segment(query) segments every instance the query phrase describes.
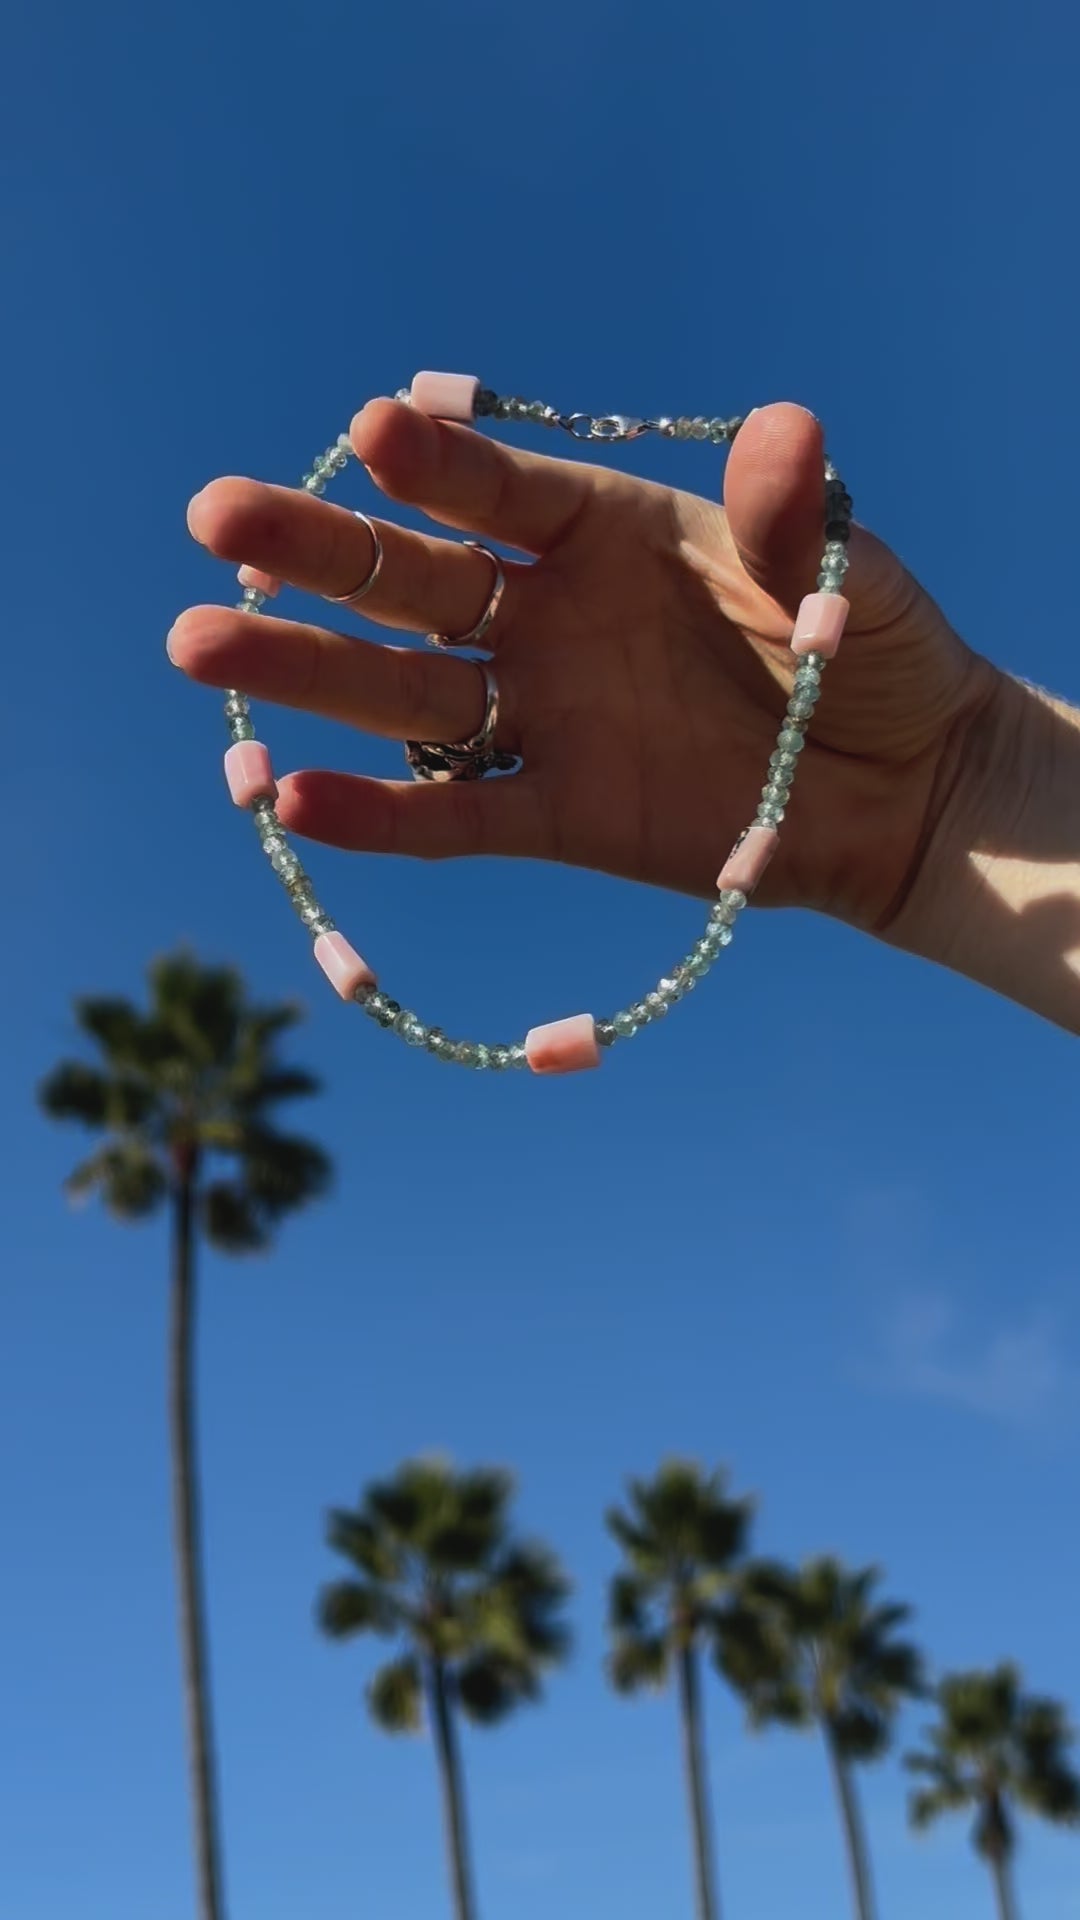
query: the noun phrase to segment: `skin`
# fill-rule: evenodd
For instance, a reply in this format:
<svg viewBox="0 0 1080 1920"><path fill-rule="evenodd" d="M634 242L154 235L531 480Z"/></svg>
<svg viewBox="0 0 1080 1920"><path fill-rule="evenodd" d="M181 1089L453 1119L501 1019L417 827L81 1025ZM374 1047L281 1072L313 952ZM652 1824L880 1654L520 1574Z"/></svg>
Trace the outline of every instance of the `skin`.
<svg viewBox="0 0 1080 1920"><path fill-rule="evenodd" d="M801 597L814 589L823 541L823 437L816 418L791 403L756 410L740 431L724 468L724 506L607 468L524 452L469 428L434 421L395 401L374 400L352 421L351 444L382 494L435 522L529 557L506 562L506 593L488 637L500 688L498 743L524 759L516 776L448 785L380 781L315 769L280 778L280 818L295 833L343 847L433 857L496 854L562 861L705 897L736 834L753 816L792 678L789 636ZM959 970L1080 1032L1080 975L1065 951L1073 926L1080 951L1080 832L1057 822L1062 793L1079 791L1080 721L1072 711L1003 674L964 642L894 552L858 523L849 541L848 626L813 719L780 843L754 904L811 908ZM485 698L476 665L430 649L377 645L348 633L354 615L335 605L324 628L213 606L183 612L167 640L171 660L195 681L322 714L392 738L462 740L480 725ZM259 567L316 595L344 595L370 572L370 533L350 511L294 490L228 477L207 486L189 506L190 532L218 558ZM379 518L385 564L358 612L389 629L462 633L476 622L491 590L491 563L455 538L410 531ZM1045 904L1047 863L1067 909L1052 955L1036 954L1029 908Z"/></svg>

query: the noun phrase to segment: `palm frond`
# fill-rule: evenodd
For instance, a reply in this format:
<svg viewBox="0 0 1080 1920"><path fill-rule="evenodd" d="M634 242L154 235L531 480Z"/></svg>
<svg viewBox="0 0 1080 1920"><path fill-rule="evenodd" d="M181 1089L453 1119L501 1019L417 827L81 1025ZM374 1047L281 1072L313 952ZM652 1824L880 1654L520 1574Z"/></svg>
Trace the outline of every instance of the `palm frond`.
<svg viewBox="0 0 1080 1920"><path fill-rule="evenodd" d="M392 1733L409 1733L418 1731L422 1724L423 1694L420 1667L415 1657L407 1655L378 1669L367 1690L367 1700L371 1716L383 1730Z"/></svg>
<svg viewBox="0 0 1080 1920"><path fill-rule="evenodd" d="M490 1654L479 1653L464 1662L457 1670L454 1681L454 1691L467 1718L479 1725L493 1725L504 1719L523 1698L535 1698L539 1690L535 1678L526 1667L518 1667Z"/></svg>
<svg viewBox="0 0 1080 1920"><path fill-rule="evenodd" d="M607 1666L610 1681L617 1693L630 1694L648 1688L658 1691L665 1684L668 1674L670 1654L665 1637L658 1635L622 1636L617 1639L609 1656Z"/></svg>
<svg viewBox="0 0 1080 1920"><path fill-rule="evenodd" d="M331 1163L326 1153L314 1143L297 1136L281 1134L270 1128L249 1127L244 1130L240 1149L242 1185L251 1205L269 1224L326 1192L331 1176Z"/></svg>
<svg viewBox="0 0 1080 1920"><path fill-rule="evenodd" d="M157 1208L167 1189L166 1176L153 1153L136 1140L106 1145L96 1154L76 1167L65 1182L65 1191L76 1203L98 1191L109 1213L126 1223L145 1218Z"/></svg>
<svg viewBox="0 0 1080 1920"><path fill-rule="evenodd" d="M258 1110L286 1099L314 1096L322 1090L322 1083L314 1074L298 1068L263 1066L249 1089L243 1090L241 1094L242 1104L250 1110Z"/></svg>
<svg viewBox="0 0 1080 1920"><path fill-rule="evenodd" d="M327 1521L327 1542L332 1549L346 1557L368 1580L388 1587L403 1580L404 1569L402 1557L396 1544L374 1525L365 1513L335 1509L330 1512Z"/></svg>
<svg viewBox="0 0 1080 1920"><path fill-rule="evenodd" d="M203 1231L210 1244L220 1251L231 1254L264 1251L269 1244L269 1234L258 1209L244 1186L236 1182L218 1181L207 1187L200 1197L200 1218Z"/></svg>
<svg viewBox="0 0 1080 1920"><path fill-rule="evenodd" d="M363 1631L385 1636L394 1633L401 1624L399 1612L390 1594L371 1585L345 1580L325 1586L319 1598L318 1609L319 1623L324 1633L333 1638L344 1638Z"/></svg>
<svg viewBox="0 0 1080 1920"><path fill-rule="evenodd" d="M150 967L150 983L155 1027L172 1038L173 1050L196 1065L209 1066L229 1058L234 1048L243 1005L243 982L234 969L202 965L193 954L182 952L160 957Z"/></svg>

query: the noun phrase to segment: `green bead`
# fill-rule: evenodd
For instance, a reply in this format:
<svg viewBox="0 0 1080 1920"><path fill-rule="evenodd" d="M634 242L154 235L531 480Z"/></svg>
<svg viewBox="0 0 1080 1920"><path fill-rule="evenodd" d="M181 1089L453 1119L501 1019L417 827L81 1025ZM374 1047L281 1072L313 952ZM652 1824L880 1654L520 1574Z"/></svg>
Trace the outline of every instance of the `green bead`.
<svg viewBox="0 0 1080 1920"><path fill-rule="evenodd" d="M613 1015L612 1024L618 1037L631 1037L637 1030L637 1023L632 1012L628 1010L622 1010Z"/></svg>
<svg viewBox="0 0 1080 1920"><path fill-rule="evenodd" d="M594 1023L595 1034L598 1045L605 1048L613 1045L618 1036L613 1020L601 1020Z"/></svg>
<svg viewBox="0 0 1080 1920"><path fill-rule="evenodd" d="M393 1022L394 1031L409 1045L415 1047L425 1045L428 1031L412 1010L403 1010L398 1013Z"/></svg>
<svg viewBox="0 0 1080 1920"><path fill-rule="evenodd" d="M479 1051L476 1043L465 1041L456 1043L453 1058L457 1064L471 1068L475 1067L478 1063Z"/></svg>

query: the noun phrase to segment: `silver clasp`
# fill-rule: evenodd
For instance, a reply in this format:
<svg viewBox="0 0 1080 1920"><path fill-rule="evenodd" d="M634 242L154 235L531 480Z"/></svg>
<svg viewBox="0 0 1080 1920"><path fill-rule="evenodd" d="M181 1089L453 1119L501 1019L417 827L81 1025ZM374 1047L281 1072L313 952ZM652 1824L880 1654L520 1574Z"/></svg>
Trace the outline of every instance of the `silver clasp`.
<svg viewBox="0 0 1080 1920"><path fill-rule="evenodd" d="M579 412L561 418L558 423L575 438L583 441L594 440L613 442L630 441L651 430L654 423L635 417L623 415L593 416L587 413Z"/></svg>
<svg viewBox="0 0 1080 1920"><path fill-rule="evenodd" d="M601 440L620 441L632 441L649 430L649 423L641 418L622 415L613 415L597 418L593 423L593 437Z"/></svg>

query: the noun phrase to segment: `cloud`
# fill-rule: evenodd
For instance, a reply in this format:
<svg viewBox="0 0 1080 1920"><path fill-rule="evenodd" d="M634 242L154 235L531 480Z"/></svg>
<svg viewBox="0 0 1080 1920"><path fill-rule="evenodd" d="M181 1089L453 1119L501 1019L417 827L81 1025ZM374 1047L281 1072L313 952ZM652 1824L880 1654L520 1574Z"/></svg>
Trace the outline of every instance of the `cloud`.
<svg viewBox="0 0 1080 1920"><path fill-rule="evenodd" d="M941 1293L920 1293L902 1297L888 1318L884 1342L885 1383L892 1390L945 1404L1013 1426L1029 1427L1047 1425L1075 1402L1080 1375L1065 1346L1060 1328L1049 1314L1037 1311L1022 1322L977 1331L964 1324L954 1305Z"/></svg>

